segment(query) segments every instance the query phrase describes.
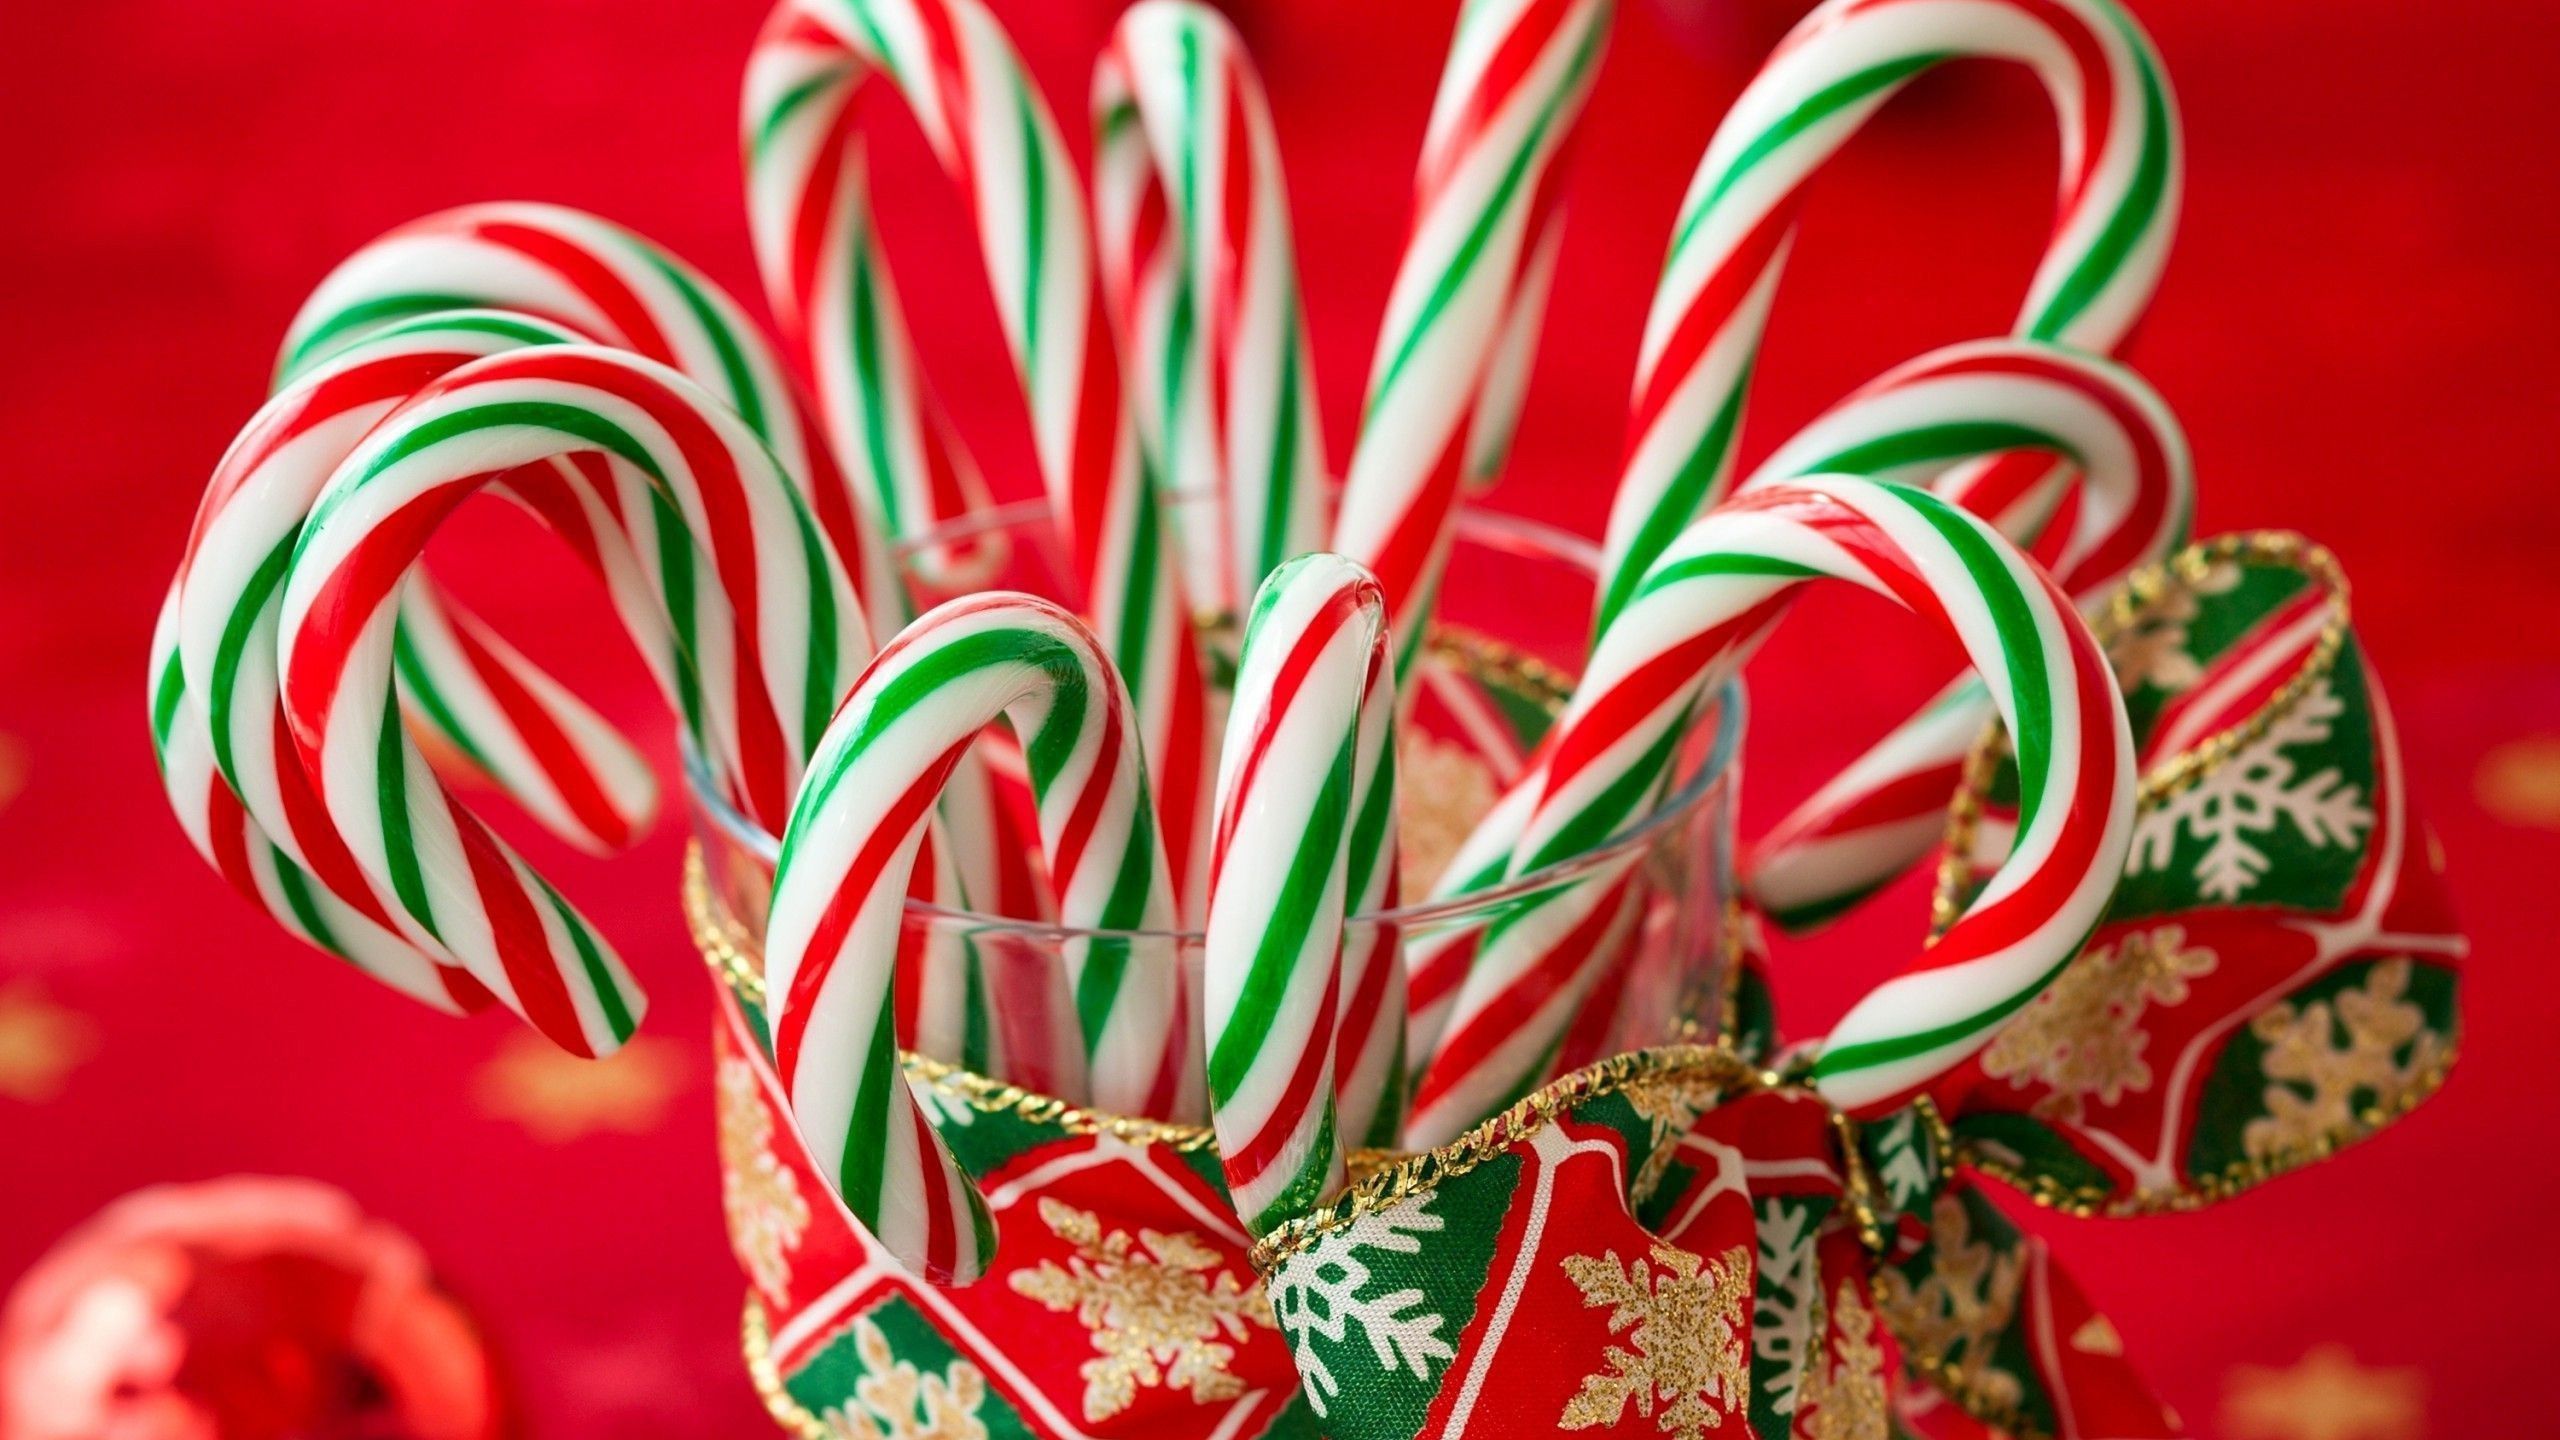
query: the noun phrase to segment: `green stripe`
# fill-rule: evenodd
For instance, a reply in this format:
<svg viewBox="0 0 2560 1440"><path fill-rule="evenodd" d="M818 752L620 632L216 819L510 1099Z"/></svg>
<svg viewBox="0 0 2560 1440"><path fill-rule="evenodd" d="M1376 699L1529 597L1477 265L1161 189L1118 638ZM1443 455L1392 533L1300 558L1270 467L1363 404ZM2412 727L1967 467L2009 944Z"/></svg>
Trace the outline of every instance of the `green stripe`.
<svg viewBox="0 0 2560 1440"><path fill-rule="evenodd" d="M428 670L406 623L399 624L394 633L394 665L408 699L422 710L439 733L487 773L495 774L491 761L454 711Z"/></svg>
<svg viewBox="0 0 2560 1440"><path fill-rule="evenodd" d="M705 747L706 705L702 690L699 653L699 618L695 612L697 586L694 548L679 509L661 489L652 486L649 493L661 594L668 615L676 662L674 669L678 703L688 734Z"/></svg>
<svg viewBox="0 0 2560 1440"><path fill-rule="evenodd" d="M663 486L667 481L653 454L626 430L592 411L560 402L523 400L474 405L407 424L351 478L334 481L323 491L295 544L296 561L311 538L348 499L397 464L446 441L497 428L518 427L553 431L609 452L635 466Z"/></svg>
<svg viewBox="0 0 2560 1440"><path fill-rule="evenodd" d="M1458 248L1444 265L1422 309L1400 338L1399 344L1372 387L1363 420L1374 418L1442 313L1470 278L1485 246L1522 187L1532 159L1545 149L1546 133L1554 126L1569 96L1577 94L1598 53L1604 27L1593 25L1586 28L1568 67L1564 83L1548 96L1526 136L1513 154L1492 196L1476 217Z"/></svg>
<svg viewBox="0 0 2560 1440"><path fill-rule="evenodd" d="M276 543L254 569L226 620L216 654L211 686L203 696L216 763L236 790L242 787L234 757L231 728L232 695L254 631L271 606L275 593L284 581L301 540L290 535Z"/></svg>
<svg viewBox="0 0 2560 1440"><path fill-rule="evenodd" d="M327 923L305 873L279 849L269 843L267 847L279 890L298 924L315 945L352 964L352 956Z"/></svg>
<svg viewBox="0 0 2560 1440"><path fill-rule="evenodd" d="M2081 952L2077 944L2032 983L1985 1010L1924 1032L1832 1047L1823 1052L1814 1063L1813 1074L1817 1080L1910 1059L1964 1039L1997 1025L2037 997Z"/></svg>
<svg viewBox="0 0 2560 1440"><path fill-rule="evenodd" d="M2165 92L2144 40L2124 16L2110 12L2137 58L2143 96L2144 132L2133 179L2125 199L2109 217L2094 245L2073 269L2042 312L2031 319L2025 332L2033 338L2052 340L2060 337L2115 279L2127 257L2153 225L2166 199L2171 125Z"/></svg>
<svg viewBox="0 0 2560 1440"><path fill-rule="evenodd" d="M514 340L528 347L576 342L577 338L565 329L526 318L478 310L433 312L374 331L365 338L377 342L399 337L453 333L478 333Z"/></svg>
<svg viewBox="0 0 2560 1440"><path fill-rule="evenodd" d="M439 310L471 308L480 302L477 297L447 293L413 292L369 297L334 312L291 345L279 366L275 382L280 385L295 377L335 341L394 320L404 319Z"/></svg>
<svg viewBox="0 0 2560 1440"><path fill-rule="evenodd" d="M654 249L636 246L642 257L675 288L715 348L732 408L750 429L769 443L774 440L760 391L735 332L694 280Z"/></svg>
<svg viewBox="0 0 2560 1440"><path fill-rule="evenodd" d="M1323 1198L1330 1181L1337 1148L1335 1138L1338 1122L1338 1112L1329 1095L1323 1097L1316 1140L1287 1181L1251 1221L1250 1227L1259 1235L1288 1220L1310 1212Z"/></svg>
<svg viewBox="0 0 2560 1440"><path fill-rule="evenodd" d="M2024 450L2050 451L2078 465L2082 456L2047 429L1996 421L1968 421L1923 426L1876 437L1797 468L1796 474L1842 473L1869 477L1923 464Z"/></svg>
<svg viewBox="0 0 2560 1440"><path fill-rule="evenodd" d="M1227 1023L1221 1029L1209 1059L1209 1077L1214 1095L1223 1102L1234 1098L1274 1033L1291 982L1303 964L1314 965L1336 953L1330 943L1310 945L1320 901L1329 879L1342 862L1344 829L1348 818L1355 746L1354 737L1346 734L1329 763Z"/></svg>
<svg viewBox="0 0 2560 1440"><path fill-rule="evenodd" d="M1293 277L1283 304L1286 328L1273 445L1268 468L1255 573L1239 577L1239 584L1256 584L1290 557L1286 530L1296 483L1303 397L1300 367L1300 303Z"/></svg>
<svg viewBox="0 0 2560 1440"><path fill-rule="evenodd" d="M2018 832L2031 830L2048 781L2053 755L2053 680L2046 668L2043 637L2024 589L2002 554L1971 520L1945 502L1909 486L1888 485L1949 544L1974 580L1991 615L2012 679L2016 720L2014 727L2021 779ZM2101 716L2083 717L2086 726L2102 723Z"/></svg>
<svg viewBox="0 0 2560 1440"><path fill-rule="evenodd" d="M590 989L597 999L610 1032L617 1045L629 1039L636 1029L636 1024L613 978L592 932L549 883L535 876L536 883L570 938Z"/></svg>
<svg viewBox="0 0 2560 1440"><path fill-rule="evenodd" d="M1010 76L1016 108L1020 142L1023 152L1025 277L1021 302L1022 366L1026 388L1031 385L1032 372L1040 350L1040 314L1043 289L1049 178L1032 100L1023 77L1018 73Z"/></svg>
<svg viewBox="0 0 2560 1440"><path fill-rule="evenodd" d="M1634 598L1641 599L1689 582L1713 578L1768 578L1798 580L1819 577L1823 572L1809 565L1777 557L1729 551L1711 551L1696 556L1662 562L1647 573Z"/></svg>
<svg viewBox="0 0 2560 1440"><path fill-rule="evenodd" d="M396 695L386 692L376 747L376 800L380 811L379 822L393 887L404 908L431 936L442 939L415 846L409 806L405 760L406 738L398 712Z"/></svg>
<svg viewBox="0 0 2560 1440"><path fill-rule="evenodd" d="M1588 853L1609 841L1652 792L1656 780L1668 771L1680 745L1687 739L1688 713L1695 698L1683 704L1681 716L1631 766L1582 809L1520 868L1523 874L1565 858Z"/></svg>
<svg viewBox="0 0 2560 1440"><path fill-rule="evenodd" d="M1748 360L1697 445L1683 459L1660 500L1646 513L1624 556L1619 559L1596 608L1593 636L1604 635L1625 607L1650 566L1666 552L1695 517L1718 479L1725 474L1742 410L1752 379L1754 361Z"/></svg>
<svg viewBox="0 0 2560 1440"><path fill-rule="evenodd" d="M840 73L830 69L789 89L764 112L748 142L748 160L751 167L764 159L765 153L783 127L814 98L844 79Z"/></svg>
<svg viewBox="0 0 2560 1440"><path fill-rule="evenodd" d="M900 1074L895 1038L894 989L884 988L858 1079L838 1174L840 1192L849 1210L867 1226L877 1226L882 1218L881 1202L894 1088ZM919 1164L930 1164L930 1156L918 1156Z"/></svg>
<svg viewBox="0 0 2560 1440"><path fill-rule="evenodd" d="M850 296L853 360L865 452L869 459L875 495L888 533L893 538L905 538L910 525L902 512L888 432L881 295L866 227L852 246L856 258Z"/></svg>
<svg viewBox="0 0 2560 1440"><path fill-rule="evenodd" d="M176 713L185 693L183 670L178 656L173 649L162 669L153 690L150 716L155 752L164 758Z"/></svg>
<svg viewBox="0 0 2560 1440"><path fill-rule="evenodd" d="M1797 138L1841 111L1956 55L1952 52L1930 52L1892 60L1846 76L1806 98L1801 104L1756 136L1679 219L1664 267L1667 272L1677 263L1715 206L1729 194L1746 174Z"/></svg>
<svg viewBox="0 0 2560 1440"><path fill-rule="evenodd" d="M1148 682L1152 638L1151 629L1158 589L1162 541L1162 510L1147 498L1152 492L1153 480L1142 476L1124 594L1134 600L1120 615L1112 658L1133 689Z"/></svg>
<svg viewBox="0 0 2560 1440"><path fill-rule="evenodd" d="M1390 827L1395 810L1396 782L1392 734L1385 742L1385 753L1377 758L1377 769L1354 825L1346 877L1346 905L1357 903L1357 898L1367 892L1377 868L1390 854ZM1397 898L1390 895L1385 902L1392 907Z"/></svg>

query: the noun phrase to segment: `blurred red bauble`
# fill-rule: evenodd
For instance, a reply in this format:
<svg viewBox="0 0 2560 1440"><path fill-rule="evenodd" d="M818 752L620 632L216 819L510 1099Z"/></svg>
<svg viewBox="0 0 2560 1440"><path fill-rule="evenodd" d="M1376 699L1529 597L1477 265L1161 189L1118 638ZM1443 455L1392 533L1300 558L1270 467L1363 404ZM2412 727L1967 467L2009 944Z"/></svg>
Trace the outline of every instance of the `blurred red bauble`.
<svg viewBox="0 0 2560 1440"><path fill-rule="evenodd" d="M136 1191L69 1234L24 1276L0 1313L0 1440L482 1440L507 1433L492 1367L472 1322L432 1281L423 1252L403 1233L365 1216L345 1193L311 1180L233 1177Z"/></svg>

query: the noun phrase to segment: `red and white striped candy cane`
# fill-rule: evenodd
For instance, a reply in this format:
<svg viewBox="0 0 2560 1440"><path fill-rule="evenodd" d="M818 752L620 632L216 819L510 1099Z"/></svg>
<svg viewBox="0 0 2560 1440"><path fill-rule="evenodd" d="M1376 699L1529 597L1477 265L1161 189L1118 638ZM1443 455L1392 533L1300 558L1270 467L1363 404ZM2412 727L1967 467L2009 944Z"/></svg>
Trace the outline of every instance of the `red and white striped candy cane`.
<svg viewBox="0 0 2560 1440"><path fill-rule="evenodd" d="M1692 518L1726 492L1750 380L1807 181L1906 83L1949 59L1990 58L2024 63L2043 81L2061 123L2063 172L2059 215L2015 328L2022 335L2104 353L2120 343L2146 308L2164 264L2180 195L2181 168L2172 93L2148 38L2112 0L1827 0L1795 28L1737 100L1708 146L1683 204L1640 349L1628 456L1608 524L1596 631L1605 631L1641 577Z"/></svg>
<svg viewBox="0 0 2560 1440"><path fill-rule="evenodd" d="M1516 874L1589 850L1643 816L1670 773L1683 728L1705 695L1749 653L1805 579L1845 578L1895 600L1951 634L1967 650L2022 752L2023 822L2009 861L1979 899L1903 974L1855 1005L1825 1044L1813 1072L1826 1097L1852 1112L1873 1113L1929 1088L2049 982L2095 922L2112 891L2129 840L2134 767L2123 699L2085 623L2044 573L1986 523L1922 490L1842 477L1820 476L1780 482L1732 500L1689 528L1647 574L1600 645L1554 736L1540 798L1512 862ZM1597 885L1576 885L1509 918L1487 939L1417 1096L1408 1134L1422 1144L1453 1136L1536 1082L1596 972L1591 965L1553 966L1558 934L1601 912Z"/></svg>
<svg viewBox="0 0 2560 1440"><path fill-rule="evenodd" d="M1091 930L1158 932L1162 939L1091 937L1072 942L1068 956L1078 1011L1085 1017L1095 1102L1119 1114L1161 1113L1174 1102L1197 1050L1165 1042L1181 1035L1182 983L1172 929L1176 916L1127 694L1091 632L1060 607L1027 596L999 593L958 599L927 613L881 649L823 735L783 837L764 947L775 1065L813 1158L859 1221L904 1263L939 1281L966 1282L983 1272L995 1238L983 1200L934 1132L902 1073L891 1017L901 913L925 818L953 761L986 726L1005 716L1022 736L1063 924Z"/></svg>
<svg viewBox="0 0 2560 1440"><path fill-rule="evenodd" d="M2166 404L2131 371L2115 363L2027 340L1993 339L1946 347L1886 373L1800 432L1745 483L1742 490L1807 473L1844 473L1924 484L2049 557L2056 582L2086 613L2132 572L2185 544L2194 504L2193 467L2184 435ZM1756 845L1743 864L1746 889L1777 924L1801 931L1839 913L1907 869L1936 844L1968 750L1995 714L1978 680L1966 677L1875 746L1795 810ZM2080 476L2080 500L2068 534L2042 536L2060 495L2039 473ZM2067 462L2064 472L2022 464L1963 465L1981 456L2033 451Z"/></svg>
<svg viewBox="0 0 2560 1440"><path fill-rule="evenodd" d="M451 957L426 933L408 926L356 864L312 794L285 727L274 654L281 585L308 510L333 469L377 422L417 388L469 361L513 349L572 341L566 329L512 314L466 309L391 322L284 387L243 429L209 482L169 595L167 648L155 663L155 730L173 803L207 859L291 930L414 993L406 977L419 963L450 967ZM482 768L534 815L565 835L605 849L624 840L652 806L646 771L602 722L516 657L476 653L432 626L434 602L420 577L404 590L400 647L414 660L400 690L405 710L429 713L443 732L468 732L481 747ZM638 582L616 546L593 555L620 603L628 605ZM199 785L199 755L211 779Z"/></svg>
<svg viewBox="0 0 2560 1440"><path fill-rule="evenodd" d="M1358 440L1345 480L1332 545L1378 575L1390 605L1400 675L1409 671L1435 597L1471 447L1481 458L1510 427L1499 411L1526 360L1518 354L1522 301L1539 290L1538 262L1562 173L1558 158L1570 141L1604 46L1611 8L1605 0L1484 0L1462 15L1431 114L1417 176L1415 220L1387 302ZM1493 413L1484 437L1475 437L1476 416Z"/></svg>
<svg viewBox="0 0 2560 1440"><path fill-rule="evenodd" d="M380 902L359 885L356 901L341 900L324 882L267 839L241 808L237 794L218 772L208 727L196 697L188 691L177 653L178 594L173 585L156 620L150 654L152 734L164 791L193 848L238 892L272 916L289 934L349 963L391 989L445 1013L462 1014L488 1004L487 992L458 968L443 963L393 930Z"/></svg>
<svg viewBox="0 0 2560 1440"><path fill-rule="evenodd" d="M906 610L880 527L864 523L862 502L804 416L794 386L762 336L726 291L667 250L626 228L566 206L511 202L466 205L400 225L346 258L314 291L288 328L279 374L291 378L378 326L405 316L461 306L507 310L552 320L595 342L625 349L675 368L730 406L801 484L881 634L905 622Z"/></svg>
<svg viewBox="0 0 2560 1440"><path fill-rule="evenodd" d="M1261 82L1232 24L1196 0L1145 0L1124 13L1096 70L1094 193L1106 289L1117 312L1135 410L1158 471L1176 490L1210 492L1217 502L1179 507L1192 600L1232 615L1279 563L1323 544L1326 467L1279 147Z"/></svg>
<svg viewBox="0 0 2560 1440"><path fill-rule="evenodd" d="M1216 838L1204 959L1209 1091L1222 1158L1238 1212L1257 1233L1307 1210L1341 1183L1345 1146L1367 1134L1367 1116L1344 1115L1336 1084L1361 1068L1360 1048L1375 1049L1376 1086L1391 1076L1402 1015L1401 961L1392 942L1345 948L1344 917L1376 894L1392 853L1394 687L1385 644L1384 598L1373 576L1342 557L1319 553L1284 563L1262 586L1252 605L1219 772ZM1353 1022L1385 1045L1347 1043ZM1379 1107L1374 1090L1360 1101L1373 1115Z"/></svg>
<svg viewBox="0 0 2560 1440"><path fill-rule="evenodd" d="M851 591L808 506L762 442L725 405L665 366L614 349L559 345L479 360L429 384L375 429L333 473L295 546L285 584L277 651L286 714L305 770L359 866L503 1002L573 1053L605 1054L636 1026L641 998L607 944L575 910L447 793L394 719L391 601L439 523L470 494L495 482L516 490L557 530L584 524L580 500L558 494L583 479L589 502L611 512L646 562L686 677L670 701L733 718L707 730L706 754L740 808L767 826L777 823L841 685L869 648ZM603 457L604 464L527 469L562 456Z"/></svg>
<svg viewBox="0 0 2560 1440"><path fill-rule="evenodd" d="M1086 612L1134 693L1178 895L1195 891L1205 862L1207 733L1204 689L1172 546L1133 428L1097 276L1081 185L1052 117L998 23L977 0L783 0L761 37L750 69L745 108L751 138L787 123L803 107L825 114L846 107L865 83L884 79L908 107L944 166L958 179L977 228L1000 320L1028 400L1033 440ZM751 217L764 255L789 254L792 217L825 212L815 193L849 191L863 182L859 169L824 170L825 146L751 147Z"/></svg>
<svg viewBox="0 0 2560 1440"><path fill-rule="evenodd" d="M747 200L759 271L782 335L809 382L817 415L865 513L885 536L907 542L991 504L984 477L922 372L870 204L854 88L838 82L831 47L788 44L781 35L801 22L777 10L749 62L743 105ZM938 589L970 588L1004 558L1002 537L988 534L958 548L917 550L911 560Z"/></svg>

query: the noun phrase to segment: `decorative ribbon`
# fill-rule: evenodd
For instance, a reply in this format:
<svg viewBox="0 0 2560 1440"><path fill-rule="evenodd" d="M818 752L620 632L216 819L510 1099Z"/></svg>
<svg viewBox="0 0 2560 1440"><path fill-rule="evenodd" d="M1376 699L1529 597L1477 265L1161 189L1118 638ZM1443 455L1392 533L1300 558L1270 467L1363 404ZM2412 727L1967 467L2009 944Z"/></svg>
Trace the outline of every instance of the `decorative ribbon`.
<svg viewBox="0 0 2560 1440"><path fill-rule="evenodd" d="M1737 960L1718 1044L1621 1054L1558 1081L1451 1145L1419 1156L1355 1156L1351 1187L1249 1246L1226 1200L1207 1130L1102 1117L920 1060L909 1063L946 1139L986 1184L1007 1239L994 1273L967 1289L934 1289L892 1267L806 1170L758 1044L751 947L714 917L696 875L696 936L727 975L719 1040L723 1165L732 1235L751 1280L749 1359L778 1415L803 1434L1147 1436L1510 1437L1582 1432L1835 1440L1893 1434L2148 1438L2181 1433L2127 1360L2125 1341L2007 1209L2001 1187L2079 1215L2127 1215L2200 1206L2360 1141L2432 1093L2453 1057L2459 936L2446 907L2435 846L2411 813L2392 717L2349 627L2345 585L2328 553L2296 537L2257 533L2201 544L2134 578L2095 627L2126 690L2144 774L2132 851L2111 906L2074 961L1933 1104L1855 1125L1820 1102L1776 1041L1766 961ZM2004 844L2013 777L1998 734L1979 746L1951 818L1938 908L1951 915Z"/></svg>

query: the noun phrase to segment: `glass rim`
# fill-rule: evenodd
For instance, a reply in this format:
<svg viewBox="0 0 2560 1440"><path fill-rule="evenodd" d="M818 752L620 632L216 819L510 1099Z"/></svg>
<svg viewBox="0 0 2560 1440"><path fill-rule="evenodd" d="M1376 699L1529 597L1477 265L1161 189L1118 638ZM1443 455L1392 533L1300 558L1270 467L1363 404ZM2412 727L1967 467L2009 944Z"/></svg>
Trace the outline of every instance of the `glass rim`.
<svg viewBox="0 0 2560 1440"><path fill-rule="evenodd" d="M1415 902L1346 917L1346 924L1425 929L1465 919L1576 880L1615 861L1649 848L1660 836L1686 821L1734 768L1748 703L1741 679L1732 676L1716 688L1716 733L1694 774L1646 818L1593 849L1561 859L1487 889ZM1089 929L940 905L911 897L903 903L906 916L965 926L974 934L1000 933L1036 943L1099 939L1197 943L1206 937L1201 929L1145 930ZM690 806L726 838L771 868L778 860L781 841L720 797L706 760L688 739L679 745ZM1599 551L1588 541L1537 521L1497 512L1461 511L1456 530L1498 540L1525 541L1596 572ZM1036 499L990 508L899 544L898 556L1047 517L1048 503Z"/></svg>

